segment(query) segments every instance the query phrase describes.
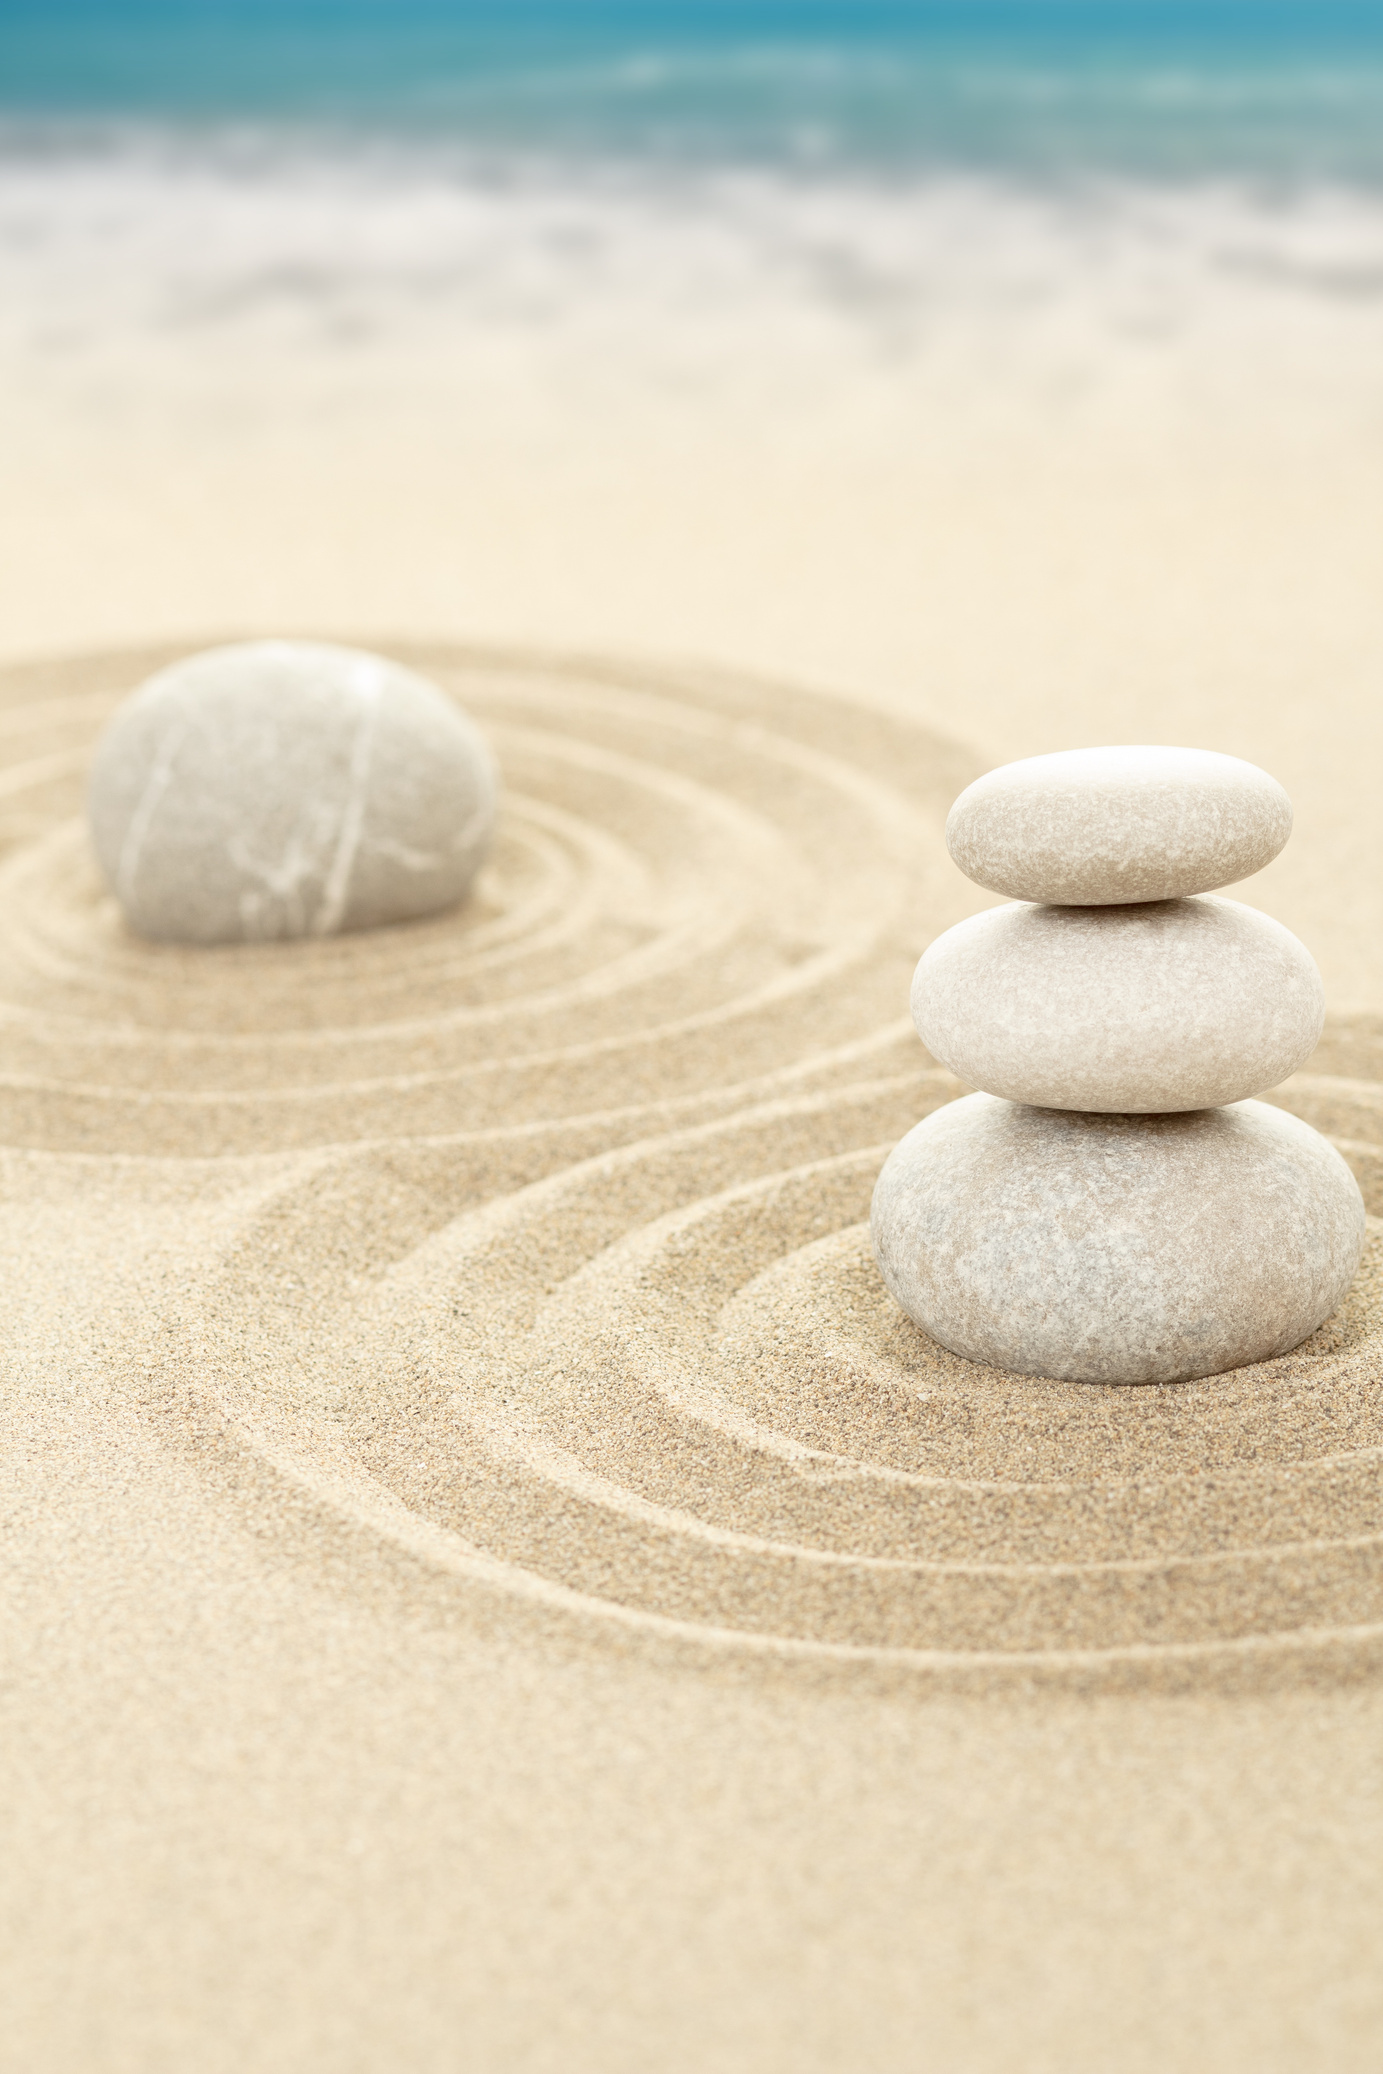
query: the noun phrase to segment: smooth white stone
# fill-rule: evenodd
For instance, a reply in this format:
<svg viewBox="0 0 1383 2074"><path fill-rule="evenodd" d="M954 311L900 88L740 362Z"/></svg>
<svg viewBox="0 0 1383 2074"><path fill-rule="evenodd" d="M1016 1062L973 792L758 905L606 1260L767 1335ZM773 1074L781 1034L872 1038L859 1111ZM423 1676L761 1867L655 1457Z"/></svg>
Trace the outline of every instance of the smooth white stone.
<svg viewBox="0 0 1383 2074"><path fill-rule="evenodd" d="M1358 1186L1340 1154L1312 1128L1287 1113L1260 1102L1166 1117L1081 1116L1011 1104L979 1093L936 1110L905 1137L886 1161L874 1193L871 1224L875 1256L889 1290L915 1324L953 1352L995 1367L1065 1380L1107 1384L1170 1383L1215 1373L1290 1351L1335 1311L1357 1272L1366 1218Z"/></svg>
<svg viewBox="0 0 1383 2074"><path fill-rule="evenodd" d="M912 988L913 1019L928 1051L967 1084L1017 1102L1070 1110L1118 1112L1174 1112L1233 1102L1276 1085L1301 1066L1319 1041L1324 1017L1324 986L1313 959L1292 932L1260 911L1218 896L1153 904L1095 908L1010 904L970 918L938 937L919 961Z"/></svg>
<svg viewBox="0 0 1383 2074"><path fill-rule="evenodd" d="M467 892L489 846L495 818L498 774L480 732L434 684L392 661L344 647L275 641L237 644L202 652L154 675L119 708L98 743L89 786L89 822L101 867L132 928L153 939L201 944L327 935L428 915L456 903Z"/></svg>
<svg viewBox="0 0 1383 2074"><path fill-rule="evenodd" d="M951 856L968 878L1012 898L1065 905L1155 901L1184 896L1235 883L1264 867L1285 845L1292 827L1292 806L1284 789L1262 769L1235 757L1201 750L1151 746L1122 746L1059 752L1015 762L987 773L959 795L949 814L945 834Z"/></svg>

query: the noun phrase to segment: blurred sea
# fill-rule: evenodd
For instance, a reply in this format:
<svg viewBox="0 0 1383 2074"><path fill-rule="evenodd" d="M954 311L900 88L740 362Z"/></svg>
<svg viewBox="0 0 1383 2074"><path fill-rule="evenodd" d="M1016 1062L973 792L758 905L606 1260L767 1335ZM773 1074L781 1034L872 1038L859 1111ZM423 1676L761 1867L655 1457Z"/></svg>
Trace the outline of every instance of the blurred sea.
<svg viewBox="0 0 1383 2074"><path fill-rule="evenodd" d="M956 315L990 334L1052 322L1150 340L1194 319L1207 300L1248 296L1260 315L1313 303L1372 318L1383 302L1383 4L1040 4L891 5L885 0L680 5L515 1L501 9L453 0L0 0L0 350L50 371L140 341L236 351L256 339L356 349L385 339L473 350L586 331L636 355L656 334L703 368L747 324L786 340L826 326L897 362L934 341Z"/></svg>
<svg viewBox="0 0 1383 2074"><path fill-rule="evenodd" d="M1016 178L1124 177L1381 180L1383 169L1383 0L1075 0L960 0L947 5L918 0L624 0L244 0L0 0L0 103L12 135L113 122L204 127L221 123L373 133L499 152L596 155L646 161L982 171Z"/></svg>

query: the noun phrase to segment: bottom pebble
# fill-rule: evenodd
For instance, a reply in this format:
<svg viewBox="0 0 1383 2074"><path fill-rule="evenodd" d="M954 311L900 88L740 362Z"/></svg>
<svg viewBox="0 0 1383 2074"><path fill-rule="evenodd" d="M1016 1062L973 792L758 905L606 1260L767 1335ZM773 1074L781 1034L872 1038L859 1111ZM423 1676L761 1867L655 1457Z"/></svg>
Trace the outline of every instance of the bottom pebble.
<svg viewBox="0 0 1383 2074"><path fill-rule="evenodd" d="M870 1212L874 1254L889 1290L914 1323L952 1352L992 1366L1062 1380L1109 1384L1166 1383L1210 1375L1287 1352L1313 1332L1339 1305L1358 1270L1366 1215L1357 1183L1339 1153L1315 1129L1271 1105L1256 1101L1173 1115L1114 1115L1040 1109L977 1093L933 1112L898 1144L879 1175Z"/></svg>

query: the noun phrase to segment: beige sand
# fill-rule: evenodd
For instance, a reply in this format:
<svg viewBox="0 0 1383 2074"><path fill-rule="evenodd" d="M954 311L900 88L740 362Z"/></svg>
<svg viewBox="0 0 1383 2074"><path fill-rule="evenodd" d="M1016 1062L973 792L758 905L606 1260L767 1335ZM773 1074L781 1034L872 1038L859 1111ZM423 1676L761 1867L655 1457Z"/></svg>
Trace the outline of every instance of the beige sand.
<svg viewBox="0 0 1383 2074"><path fill-rule="evenodd" d="M1377 1245L1345 1313L1300 1355L1214 1388L1044 1391L928 1353L879 1296L860 1229L883 1149L955 1085L925 1069L906 1012L921 944L985 899L947 864L940 825L952 795L989 763L1093 741L1182 741L1245 756L1283 780L1297 809L1289 848L1241 891L1304 939L1327 979L1327 1038L1282 1099L1334 1137L1383 1212L1382 341L1373 204L1138 195L1062 225L1029 200L955 191L783 204L752 183L715 207L599 196L564 260L524 198L359 179L242 183L105 162L17 187L0 253L0 816L0 1144L5 1148L2 1762L13 1813L0 1856L0 2063L28 2074L1360 2074L1376 2074L1383 2031L1383 1839ZM193 956L133 942L103 904L78 822L82 768L109 704L176 643L287 632L377 643L440 674L493 730L511 779L504 838L475 911L367 940ZM868 260L860 310L809 285L839 252Z"/></svg>
<svg viewBox="0 0 1383 2074"><path fill-rule="evenodd" d="M727 2069L1372 2069L1383 2012L1383 1598L1378 1487L1381 1233L1346 1308L1297 1354L1219 1382L1121 1391L1045 1384L968 1366L918 1340L878 1285L862 1220L885 1147L959 1085L923 1059L905 1010L916 945L985 898L947 864L940 825L979 758L915 722L736 675L395 645L464 700L500 749L508 784L501 839L473 906L437 921L309 945L179 951L128 936L98 881L78 817L86 751L111 703L160 657L126 653L12 668L3 681L0 1123L6 1170L7 1763L18 1819L4 1862L7 2053L24 2069ZM1383 1078L1376 1017L1336 1012L1317 1056L1276 1098L1330 1132L1383 1212Z"/></svg>

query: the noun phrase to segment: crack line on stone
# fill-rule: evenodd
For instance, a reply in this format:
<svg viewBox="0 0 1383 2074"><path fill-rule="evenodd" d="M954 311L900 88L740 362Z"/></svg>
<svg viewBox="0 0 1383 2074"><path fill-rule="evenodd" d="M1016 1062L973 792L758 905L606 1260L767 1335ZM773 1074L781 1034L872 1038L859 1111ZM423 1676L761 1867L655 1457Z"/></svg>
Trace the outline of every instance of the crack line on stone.
<svg viewBox="0 0 1383 2074"><path fill-rule="evenodd" d="M171 777L174 762L189 724L184 721L165 736L130 820L121 847L115 878L115 889L122 905L129 906L143 849L155 812Z"/></svg>
<svg viewBox="0 0 1383 2074"><path fill-rule="evenodd" d="M383 680L382 673L372 662L364 662L353 672L353 684L361 700L362 712L352 749L349 783L335 854L324 886L322 903L312 925L312 933L325 936L338 930L344 914L350 878L360 847L364 818L366 792Z"/></svg>

